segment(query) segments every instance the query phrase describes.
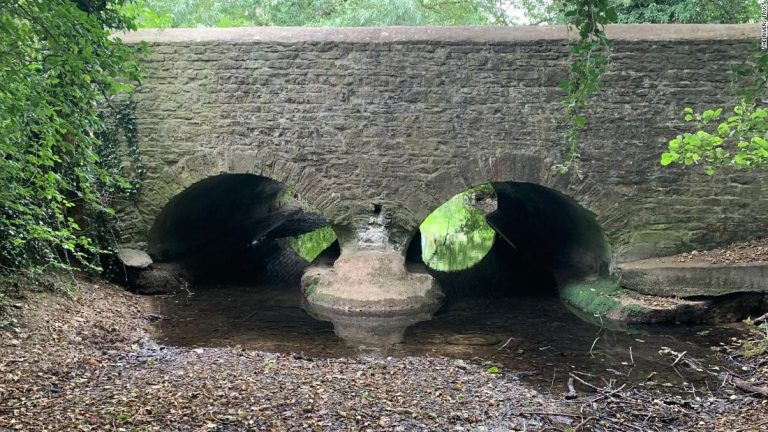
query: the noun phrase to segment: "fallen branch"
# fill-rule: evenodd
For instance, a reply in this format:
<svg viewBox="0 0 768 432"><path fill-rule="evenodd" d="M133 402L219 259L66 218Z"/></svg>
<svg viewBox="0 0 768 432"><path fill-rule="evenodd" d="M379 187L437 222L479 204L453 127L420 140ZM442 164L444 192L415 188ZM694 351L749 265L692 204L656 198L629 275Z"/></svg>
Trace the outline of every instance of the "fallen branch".
<svg viewBox="0 0 768 432"><path fill-rule="evenodd" d="M731 374L725 373L723 378L724 382L730 382L734 387L747 393L758 394L764 397L768 397L768 387L764 386L757 386L750 383Z"/></svg>
<svg viewBox="0 0 768 432"><path fill-rule="evenodd" d="M761 323L768 322L768 313L766 313L761 316L754 319L753 322L756 325L760 325Z"/></svg>

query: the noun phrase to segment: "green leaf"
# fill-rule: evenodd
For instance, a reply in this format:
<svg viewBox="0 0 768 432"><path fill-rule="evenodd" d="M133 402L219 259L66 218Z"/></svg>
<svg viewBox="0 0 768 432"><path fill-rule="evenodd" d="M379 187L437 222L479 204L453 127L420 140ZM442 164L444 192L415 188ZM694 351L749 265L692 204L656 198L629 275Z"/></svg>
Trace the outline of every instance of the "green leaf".
<svg viewBox="0 0 768 432"><path fill-rule="evenodd" d="M666 152L662 154L661 159L661 164L662 166L666 166L676 161L679 157L679 155L673 153L667 152Z"/></svg>

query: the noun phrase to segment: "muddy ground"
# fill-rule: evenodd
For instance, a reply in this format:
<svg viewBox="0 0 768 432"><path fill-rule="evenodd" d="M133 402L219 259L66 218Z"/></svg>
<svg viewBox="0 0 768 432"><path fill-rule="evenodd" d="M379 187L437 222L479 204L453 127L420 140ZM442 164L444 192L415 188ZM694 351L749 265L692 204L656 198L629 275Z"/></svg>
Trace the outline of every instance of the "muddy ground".
<svg viewBox="0 0 768 432"><path fill-rule="evenodd" d="M768 431L768 401L763 397L736 389L726 373L722 385L707 392L681 396L661 391L614 386L605 376L574 376L575 398L537 391L521 382L514 371L497 371L483 364L483 359L459 360L436 357L379 358L375 357L325 359L254 351L240 348L179 348L159 346L153 337L153 323L158 317L152 302L100 281L83 281L73 298L50 292L33 292L17 304L17 323L0 332L0 431L113 431L386 430L447 430L664 431L673 430ZM761 389L768 381L768 361L765 355L746 360L739 355L738 341L729 341L733 373ZM670 352L670 366L695 368L695 360Z"/></svg>

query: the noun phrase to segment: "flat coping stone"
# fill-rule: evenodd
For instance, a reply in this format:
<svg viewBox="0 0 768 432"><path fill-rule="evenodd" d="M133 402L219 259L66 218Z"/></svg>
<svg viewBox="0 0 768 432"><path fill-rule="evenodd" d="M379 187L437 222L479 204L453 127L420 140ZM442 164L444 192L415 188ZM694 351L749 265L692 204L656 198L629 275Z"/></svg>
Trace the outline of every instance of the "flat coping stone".
<svg viewBox="0 0 768 432"><path fill-rule="evenodd" d="M672 297L718 296L736 293L768 293L768 262L722 263L690 262L676 262L671 258L649 259L618 264L619 284L623 287L645 294Z"/></svg>
<svg viewBox="0 0 768 432"><path fill-rule="evenodd" d="M154 262L147 253L140 250L128 248L122 248L117 251L117 258L127 267L143 269L148 267Z"/></svg>
<svg viewBox="0 0 768 432"><path fill-rule="evenodd" d="M522 41L537 41L575 39L578 33L563 26L553 25L549 26L476 26L442 27L423 26L417 27L394 26L388 27L262 27L142 29L130 32L118 32L113 35L128 43L138 43L144 41L150 43L220 42L243 43L273 42L278 43L310 43L333 42L358 43L438 42L475 42L498 43ZM687 40L758 40L760 33L759 24L614 24L606 27L607 36L613 41L664 41Z"/></svg>

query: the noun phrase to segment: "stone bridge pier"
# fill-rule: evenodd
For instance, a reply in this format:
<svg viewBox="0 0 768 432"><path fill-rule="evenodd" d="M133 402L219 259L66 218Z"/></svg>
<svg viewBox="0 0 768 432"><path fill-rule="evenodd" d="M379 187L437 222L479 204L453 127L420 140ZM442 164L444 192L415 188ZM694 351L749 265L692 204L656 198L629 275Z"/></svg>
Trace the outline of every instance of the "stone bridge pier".
<svg viewBox="0 0 768 432"><path fill-rule="evenodd" d="M589 102L588 124L581 134L581 175L559 175L554 169L563 155L562 93L558 86L570 67L567 29L558 26L511 28L389 28L333 29L290 28L145 30L121 36L129 43L147 42L151 52L145 57L146 80L132 93L129 106L136 121L141 157L147 168L138 200L122 205L118 210L123 244L147 249L156 259L209 249L211 240L242 232L231 244L250 243L256 228L269 224L276 193L260 179L269 179L293 189L312 210L323 215L337 233L342 254L333 264L319 262L305 270L302 283L309 312L335 322L338 333L350 336L376 332L376 320L390 322L395 330L377 337L396 341L399 328L431 314L441 303L441 291L432 276L406 262L404 257L417 228L430 212L458 193L487 182L508 191L506 213L494 219L539 254L530 255L583 278L591 267L607 272L617 263L704 249L765 235L768 224L768 187L766 174L722 172L711 178L698 169L662 168L658 162L668 140L689 127L682 119L683 108L722 106L732 100L729 75L733 65L748 58L759 33L758 25L616 25L606 29L613 42L612 62L602 91Z"/></svg>
<svg viewBox="0 0 768 432"><path fill-rule="evenodd" d="M411 236L418 226L398 226L395 215L378 204L373 204L369 215L360 215L354 218L356 223L335 227L341 249L341 255L335 262L327 264L322 261L308 267L302 279L302 288L305 299L305 309L317 318L333 321L336 333L347 341L388 345L399 342L405 329L416 322L427 320L441 306L443 295L434 277L428 273L423 265L406 264L406 250Z"/></svg>

